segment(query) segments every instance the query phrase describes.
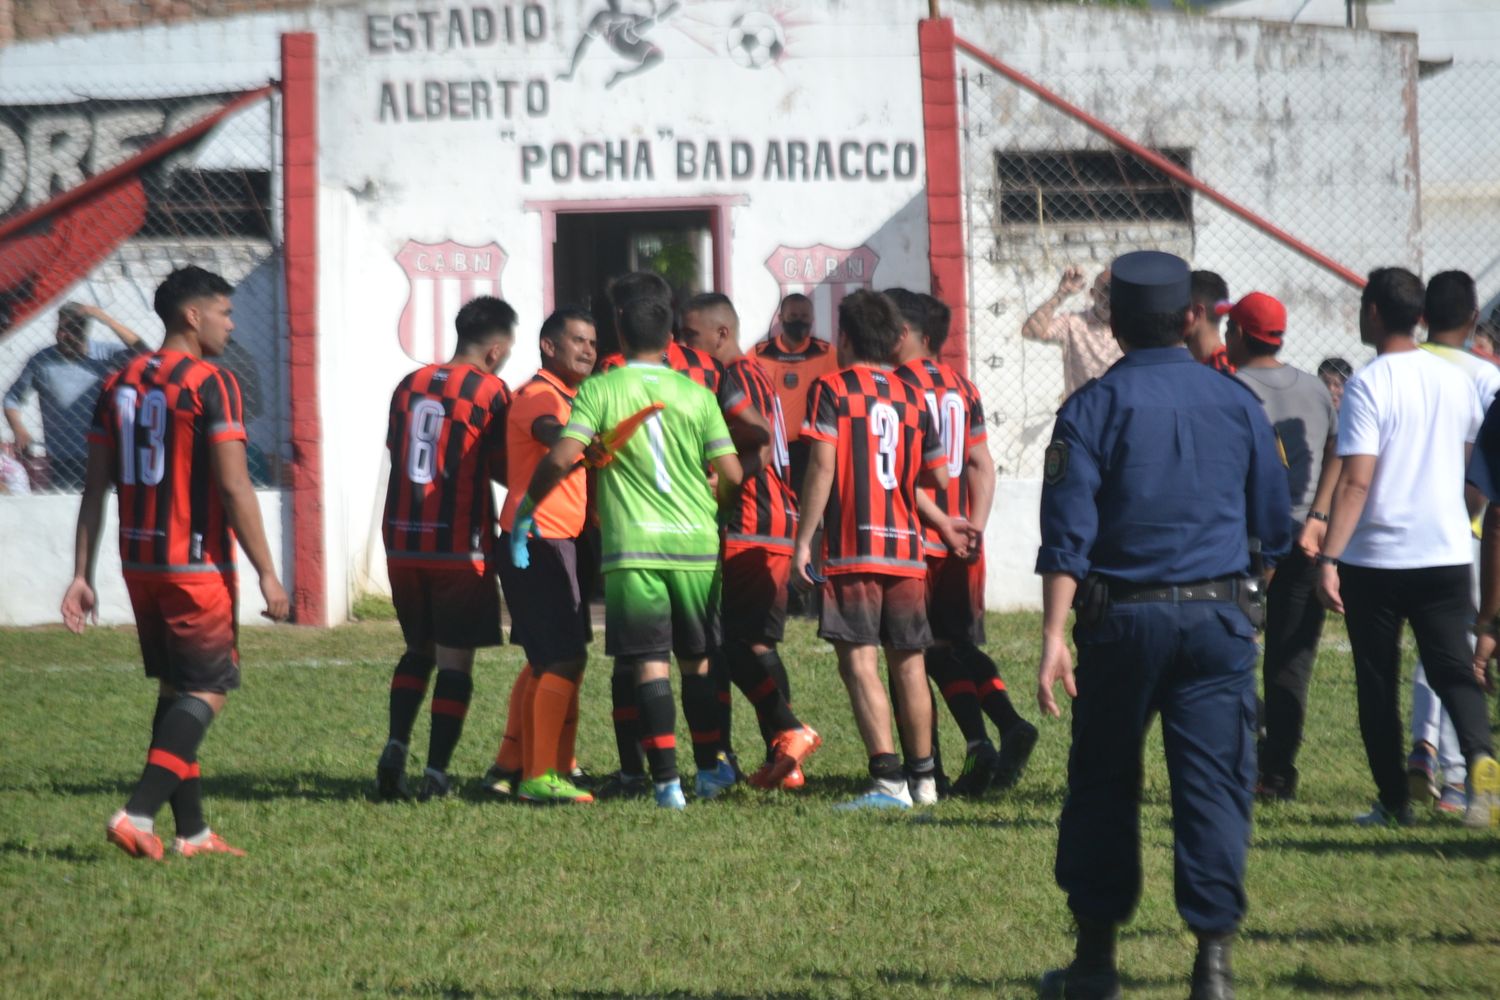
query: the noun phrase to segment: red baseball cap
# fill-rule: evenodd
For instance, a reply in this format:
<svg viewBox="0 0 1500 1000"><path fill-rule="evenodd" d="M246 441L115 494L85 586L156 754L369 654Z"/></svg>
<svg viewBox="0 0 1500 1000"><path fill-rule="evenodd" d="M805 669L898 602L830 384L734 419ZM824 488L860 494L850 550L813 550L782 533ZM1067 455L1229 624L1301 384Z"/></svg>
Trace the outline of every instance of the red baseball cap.
<svg viewBox="0 0 1500 1000"><path fill-rule="evenodd" d="M1252 291L1237 302L1220 302L1215 305L1215 315L1228 315L1243 333L1269 345L1278 346L1282 345L1286 322L1286 309L1280 301L1265 293Z"/></svg>

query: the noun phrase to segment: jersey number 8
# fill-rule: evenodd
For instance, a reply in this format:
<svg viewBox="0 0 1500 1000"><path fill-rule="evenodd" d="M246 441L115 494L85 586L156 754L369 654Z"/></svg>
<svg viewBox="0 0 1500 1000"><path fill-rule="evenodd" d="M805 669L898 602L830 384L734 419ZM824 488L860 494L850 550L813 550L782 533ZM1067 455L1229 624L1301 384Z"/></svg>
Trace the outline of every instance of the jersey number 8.
<svg viewBox="0 0 1500 1000"><path fill-rule="evenodd" d="M411 482L423 485L430 484L434 479L436 471L437 445L446 411L441 402L431 399L422 399L417 401L410 412L408 437L407 474Z"/></svg>

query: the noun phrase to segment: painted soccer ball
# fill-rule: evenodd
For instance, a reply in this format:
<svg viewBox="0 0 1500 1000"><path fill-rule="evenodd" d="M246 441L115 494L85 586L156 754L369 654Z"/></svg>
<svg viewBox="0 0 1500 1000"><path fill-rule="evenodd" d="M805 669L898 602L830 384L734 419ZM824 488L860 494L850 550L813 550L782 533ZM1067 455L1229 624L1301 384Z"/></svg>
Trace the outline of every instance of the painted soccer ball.
<svg viewBox="0 0 1500 1000"><path fill-rule="evenodd" d="M772 16L763 12L749 12L736 19L729 30L727 38L728 51L733 60L742 67L756 69L772 64L780 58L785 48L785 37L780 23Z"/></svg>

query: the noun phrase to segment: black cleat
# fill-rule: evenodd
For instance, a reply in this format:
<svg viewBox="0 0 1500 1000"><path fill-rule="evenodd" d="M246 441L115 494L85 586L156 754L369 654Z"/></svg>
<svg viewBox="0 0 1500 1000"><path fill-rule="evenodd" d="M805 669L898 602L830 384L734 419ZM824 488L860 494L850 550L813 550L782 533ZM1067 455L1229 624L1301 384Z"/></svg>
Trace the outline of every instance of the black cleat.
<svg viewBox="0 0 1500 1000"><path fill-rule="evenodd" d="M418 802L425 802L435 799L447 797L451 790L450 781L446 774L429 767L425 771L417 796Z"/></svg>
<svg viewBox="0 0 1500 1000"><path fill-rule="evenodd" d="M1122 993L1117 974L1112 970L1105 971L1081 972L1071 965L1067 968L1051 970L1044 975L1039 983L1038 997L1044 1000L1122 1000Z"/></svg>
<svg viewBox="0 0 1500 1000"><path fill-rule="evenodd" d="M600 785L600 780L580 766L575 766L565 777L571 784L580 789L592 792Z"/></svg>
<svg viewBox="0 0 1500 1000"><path fill-rule="evenodd" d="M1000 754L990 742L986 741L975 748L967 752L961 774L957 780L952 783L951 794L958 796L977 798L983 796L989 789L995 778L1000 762Z"/></svg>
<svg viewBox="0 0 1500 1000"><path fill-rule="evenodd" d="M407 754L406 748L394 740L390 740L384 749L377 764L377 797L383 801L408 801L413 798L406 781L405 769Z"/></svg>
<svg viewBox="0 0 1500 1000"><path fill-rule="evenodd" d="M595 799L599 801L614 799L634 799L651 797L653 790L651 781L644 775L627 775L620 771L616 771L605 777L594 792Z"/></svg>
<svg viewBox="0 0 1500 1000"><path fill-rule="evenodd" d="M1022 775L1038 739L1038 730L1026 720L1018 720L1002 736L993 785L997 789L1004 790L1014 786Z"/></svg>
<svg viewBox="0 0 1500 1000"><path fill-rule="evenodd" d="M489 797L505 800L513 799L519 786L521 777L520 772L505 770L496 765L491 765L480 782L480 789Z"/></svg>
<svg viewBox="0 0 1500 1000"><path fill-rule="evenodd" d="M1204 936L1199 938L1199 946L1193 969L1192 986L1189 1000L1234 1000L1235 995L1230 964L1230 935Z"/></svg>

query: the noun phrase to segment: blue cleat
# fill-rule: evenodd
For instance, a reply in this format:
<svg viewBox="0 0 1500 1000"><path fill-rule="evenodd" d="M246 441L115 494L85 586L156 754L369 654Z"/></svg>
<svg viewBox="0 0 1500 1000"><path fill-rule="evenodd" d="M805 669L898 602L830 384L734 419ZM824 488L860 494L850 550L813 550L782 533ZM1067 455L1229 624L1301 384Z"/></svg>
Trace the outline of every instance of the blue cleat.
<svg viewBox="0 0 1500 1000"><path fill-rule="evenodd" d="M713 799L732 787L738 780L734 767L722 752L717 755L715 766L711 769L698 771L695 778L695 793L698 798L706 800Z"/></svg>
<svg viewBox="0 0 1500 1000"><path fill-rule="evenodd" d="M680 811L686 809L686 801L679 780L674 779L668 782L656 783L654 790L655 803L658 807Z"/></svg>
<svg viewBox="0 0 1500 1000"><path fill-rule="evenodd" d="M913 801L907 786L903 783L898 792L877 783L867 792L851 800L837 804L833 808L839 811L851 811L873 809L912 809Z"/></svg>

